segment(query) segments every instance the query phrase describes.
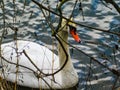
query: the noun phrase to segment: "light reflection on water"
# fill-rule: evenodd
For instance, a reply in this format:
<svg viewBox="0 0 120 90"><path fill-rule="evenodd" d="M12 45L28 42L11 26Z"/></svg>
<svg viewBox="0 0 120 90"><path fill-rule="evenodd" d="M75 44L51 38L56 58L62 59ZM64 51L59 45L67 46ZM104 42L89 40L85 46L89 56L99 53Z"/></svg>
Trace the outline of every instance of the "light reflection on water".
<svg viewBox="0 0 120 90"><path fill-rule="evenodd" d="M15 26L19 28L19 31L18 31L18 39L30 40L30 41L33 41L43 45L46 45L46 46L52 46L52 37L51 37L51 30L48 25L43 15L41 14L41 12L37 6L30 2L31 0L27 0L26 6L24 10L24 13L23 13L23 3L17 3L19 5L17 7L18 8L18 11L16 15L18 16L16 17L16 21L14 25ZM73 60L73 63L74 63L75 68L76 68L77 72L78 72L79 78L80 80L78 85L78 90L110 90L112 86L112 84L114 83L116 76L113 75L112 73L110 73L107 69L103 68L102 67L94 62L92 62L92 64L90 64L90 59L81 53L76 50L74 50L73 55L72 55L75 60ZM112 48L115 46L116 43L117 43L118 47L120 47L119 42L118 41L120 41L120 38L118 36L110 35L110 36L105 33L101 32L94 32L92 30L88 29L88 30L84 30L88 28L82 28L78 26L78 31L77 32L80 34L80 37L84 40L94 40L96 41L99 40L99 42L104 43L105 44L109 42L110 45L112 46ZM106 47L100 46L99 45L87 45L87 44L80 45L76 43L71 38L69 38L69 42L72 43L73 45L79 46L81 50L83 49L84 52L93 51L89 53L90 55L94 55L91 53L94 52L94 54L96 54L96 56L99 56L99 57L103 56L104 59L104 56L106 55L108 59L110 59L111 61L109 61L114 63L114 61L112 61L113 59L111 60L111 53L113 53L112 49L106 49ZM92 20L95 20L95 21L90 22L90 20L87 21L87 19L86 18L88 18L90 14L90 11L88 9L90 7L90 3L86 3L82 5L86 5L86 9L84 13L85 14L86 18L85 17L86 21L84 22L82 20L80 20L82 22L86 24L86 23L90 25L95 26L95 27L98 27L103 25L99 25L102 22L98 23L98 22L96 22L98 20L98 21L102 21L103 20L104 21L104 24L107 24L108 25L108 23L106 23L107 21L104 21L104 19L106 20L105 18L108 17L103 15L102 15L102 11L96 11L97 13L96 15L95 14L92 14L93 16L90 16L92 18ZM7 21L9 24L8 24L8 27L9 25L12 25L13 22L12 19L14 15L14 10L12 9L13 8L13 4L9 2L6 3L7 7L6 7L6 12L7 12L6 18L7 17ZM116 15L117 14L112 12L110 14L112 14L113 16L110 15L110 17L112 19L112 18L116 18L117 17L117 19L114 19L114 21L110 23L110 26L108 26L109 28L113 28L114 25L112 23L114 23L116 26L114 27L115 29L114 30L116 30L116 32L120 32L119 30L120 26L120 17ZM7 33L5 34L4 42L7 42L12 41L14 36L14 32L8 28L7 28ZM48 16L48 12L47 13L47 17L51 20L52 23L54 23L54 27L57 26L57 22L58 22L58 17L55 16L56 15L50 14L50 16ZM76 9L75 16L78 19L77 21L79 21L79 18L81 18L81 16L80 15L76 14L76 12L79 11ZM116 40L116 42L109 42L110 37L115 40L114 41ZM120 53L118 52L117 56L116 57L117 60L119 60L120 57ZM2 28L2 24L3 24L2 21L0 21L0 25L1 25L0 29ZM0 14L0 19L3 19L1 18L2 17L2 14ZM89 47L90 49L83 49L83 47L85 48L88 48ZM23 0L19 0L20 2L23 2ZM119 61L117 61L117 63L120 63ZM64 8L69 9L67 7ZM106 27L106 25L102 27ZM118 24L118 28L116 28ZM92 33L91 36L90 33ZM0 11L1 13L2 11ZM87 11L89 11L88 13ZM96 20L96 18L98 19ZM118 23L116 24L116 22ZM94 34L93 36L92 34ZM112 58L114 58L113 56ZM119 83L118 81L117 83ZM41 0L38 0L41 1ZM57 5L57 4L54 4ZM96 37L97 37L97 40ZM116 64L119 65L119 64ZM105 12L104 13L105 14ZM66 13L65 14L66 15ZM98 35L98 37L97 36Z"/></svg>

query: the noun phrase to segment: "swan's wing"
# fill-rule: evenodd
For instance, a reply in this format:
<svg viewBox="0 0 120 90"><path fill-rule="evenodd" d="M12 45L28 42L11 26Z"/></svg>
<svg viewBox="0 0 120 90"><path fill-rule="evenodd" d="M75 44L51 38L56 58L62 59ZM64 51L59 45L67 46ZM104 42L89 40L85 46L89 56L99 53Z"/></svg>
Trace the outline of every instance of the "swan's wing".
<svg viewBox="0 0 120 90"><path fill-rule="evenodd" d="M2 45L2 49L1 51L3 59L2 60L0 64L3 66L4 70L5 78L7 78L9 80L14 82L16 78L15 79L16 75L16 70L18 73L17 72L18 76L18 77L20 81L21 82L23 83L24 81L24 85L29 83L29 85L31 85L30 81L31 81L35 84L36 81L38 81L36 77L36 73L40 73L39 70L46 74L52 73L52 72L56 71L59 67L59 61L57 56L51 51L47 48L38 44L32 42L26 41L17 41L17 44L16 44L13 42L12 42L5 44ZM18 72L17 69L17 65L16 67L17 62L20 66L18 68ZM37 85L33 85L31 86L35 86ZM34 74L33 72L34 72L35 72Z"/></svg>
<svg viewBox="0 0 120 90"><path fill-rule="evenodd" d="M10 62L17 63L17 60L19 64L22 65L23 65L32 69L35 70L36 66L40 69L44 70L55 69L59 68L59 64L58 60L59 62L57 55L54 54L54 53L44 46L42 46L38 44L32 42L26 41L18 41L17 43L17 47L14 42L8 43L2 46L2 56L7 60ZM31 61L34 63L33 65L31 62ZM34 65L35 63L35 67Z"/></svg>

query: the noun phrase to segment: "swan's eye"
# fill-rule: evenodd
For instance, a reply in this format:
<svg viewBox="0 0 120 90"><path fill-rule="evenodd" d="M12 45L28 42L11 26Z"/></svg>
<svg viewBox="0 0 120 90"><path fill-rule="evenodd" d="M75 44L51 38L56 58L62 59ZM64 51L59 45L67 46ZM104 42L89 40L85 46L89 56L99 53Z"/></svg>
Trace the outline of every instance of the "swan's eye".
<svg viewBox="0 0 120 90"><path fill-rule="evenodd" d="M70 30L75 30L76 32L76 27L69 25Z"/></svg>

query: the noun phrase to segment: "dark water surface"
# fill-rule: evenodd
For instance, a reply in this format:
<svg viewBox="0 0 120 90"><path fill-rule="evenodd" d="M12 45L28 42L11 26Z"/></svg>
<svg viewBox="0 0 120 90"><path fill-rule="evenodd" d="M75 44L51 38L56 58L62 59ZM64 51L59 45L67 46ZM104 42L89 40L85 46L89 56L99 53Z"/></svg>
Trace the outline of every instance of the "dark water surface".
<svg viewBox="0 0 120 90"><path fill-rule="evenodd" d="M5 0L5 7L6 27L6 31L4 34L3 43L5 43L13 40L15 36L14 35L14 31L7 27L12 26L19 28L17 38L20 39L29 40L46 46L50 49L52 49L52 45L54 45L54 50L57 55L57 48L56 46L57 42L51 35L51 30L45 19L43 14L38 6L31 2L31 0L25 0L28 2L24 2L24 0L19 0L15 2L16 6L15 13L14 12L13 2L8 0ZM90 29L85 27L77 26L77 31L82 40L82 44L76 43L69 34L69 43L73 45L82 51L90 55L91 56L104 59L103 60L99 62L105 62L106 65L120 69L120 60L119 62L120 56L120 39L118 36L111 34L103 32ZM72 47L70 47L71 56L73 60L72 59L75 68L78 73L79 77L79 82L77 88L77 90L111 90L115 83L115 88L116 87L120 86L120 80L117 81L116 80L116 76L107 69L98 64L81 52ZM97 28L101 28L107 30L116 31L114 32L120 33L120 16L112 6L113 10L111 10L103 5L102 3L99 3L96 9L97 10L91 10L91 4L89 0L83 0L84 2L82 3L83 7L84 18L85 20L83 22L83 17L77 6L76 7L74 11L74 20L77 22L84 24L88 26L92 26ZM72 8L74 4L72 1L67 3L63 6L63 12L64 16L68 17L71 13L71 6ZM53 23L54 27L56 27L59 21L58 17L52 14L49 14L46 10L46 17ZM40 2L47 7L47 6L51 6L51 9L55 10L57 12L55 9L58 2L54 0L49 1L49 2L38 0ZM3 31L3 25L4 27L3 20L3 16L1 8L0 11L0 35L2 35ZM95 42L100 44L91 44L87 42ZM119 5L120 7L120 2L119 0L115 0ZM110 48L107 47L102 44L104 44L110 46ZM113 50L115 46L115 52ZM25 88L21 90L26 90L26 88ZM23 5L25 4L26 6Z"/></svg>

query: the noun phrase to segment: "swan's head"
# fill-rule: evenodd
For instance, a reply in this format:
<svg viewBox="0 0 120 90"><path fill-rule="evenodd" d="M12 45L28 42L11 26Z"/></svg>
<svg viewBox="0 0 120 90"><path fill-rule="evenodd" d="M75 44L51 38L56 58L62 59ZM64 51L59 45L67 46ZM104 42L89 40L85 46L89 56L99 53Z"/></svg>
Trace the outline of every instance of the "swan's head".
<svg viewBox="0 0 120 90"><path fill-rule="evenodd" d="M64 19L62 19L62 23L61 27L64 28L61 30L65 31L70 32L70 33L76 42L77 41L79 44L81 41L81 40L78 35L77 32L76 28L76 24L74 23L69 21L69 22ZM71 17L71 21L73 20ZM68 29L69 27L69 31Z"/></svg>

